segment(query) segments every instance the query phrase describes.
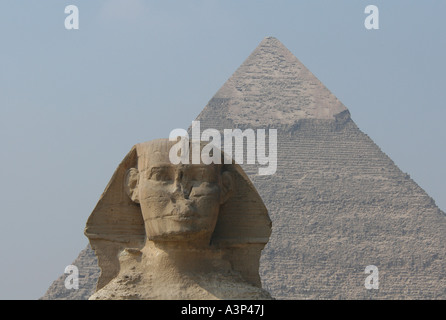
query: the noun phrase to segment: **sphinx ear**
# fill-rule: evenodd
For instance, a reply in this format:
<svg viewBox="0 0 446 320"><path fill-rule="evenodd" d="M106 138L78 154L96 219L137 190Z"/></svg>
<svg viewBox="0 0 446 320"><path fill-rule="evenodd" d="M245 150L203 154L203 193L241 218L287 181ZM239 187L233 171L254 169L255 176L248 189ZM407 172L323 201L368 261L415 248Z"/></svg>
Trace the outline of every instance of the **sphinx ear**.
<svg viewBox="0 0 446 320"><path fill-rule="evenodd" d="M234 179L230 171L224 171L222 174L221 178L222 186L220 198L220 204L222 204L226 202L231 196L234 191Z"/></svg>
<svg viewBox="0 0 446 320"><path fill-rule="evenodd" d="M124 184L124 188L127 194L132 201L139 204L138 181L139 183L139 172L136 168L132 168L128 170L127 171L125 177Z"/></svg>

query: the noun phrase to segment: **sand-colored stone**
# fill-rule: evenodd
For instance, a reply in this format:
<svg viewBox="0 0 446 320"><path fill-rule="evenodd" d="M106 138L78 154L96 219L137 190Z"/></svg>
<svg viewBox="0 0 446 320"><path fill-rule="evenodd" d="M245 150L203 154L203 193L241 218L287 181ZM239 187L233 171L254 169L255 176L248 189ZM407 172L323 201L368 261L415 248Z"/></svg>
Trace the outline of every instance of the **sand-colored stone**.
<svg viewBox="0 0 446 320"><path fill-rule="evenodd" d="M97 256L101 274L98 281L97 290L89 299L271 299L270 295L262 289L258 271L261 251L267 242L271 232L271 223L266 208L254 187L237 164L171 164L168 153L175 143L164 138L135 145L116 171L93 212L87 222L85 232Z"/></svg>

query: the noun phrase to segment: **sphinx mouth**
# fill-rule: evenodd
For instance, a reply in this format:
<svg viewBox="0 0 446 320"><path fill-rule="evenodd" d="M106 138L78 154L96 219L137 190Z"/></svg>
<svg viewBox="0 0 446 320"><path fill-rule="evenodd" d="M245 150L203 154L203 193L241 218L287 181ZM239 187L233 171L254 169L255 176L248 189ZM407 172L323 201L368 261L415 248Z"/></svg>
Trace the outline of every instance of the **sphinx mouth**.
<svg viewBox="0 0 446 320"><path fill-rule="evenodd" d="M189 221L198 220L198 216L171 216L170 219L177 221Z"/></svg>
<svg viewBox="0 0 446 320"><path fill-rule="evenodd" d="M188 216L180 215L170 215L172 216L168 216L167 219L172 220L178 222L191 222L199 220L197 215Z"/></svg>
<svg viewBox="0 0 446 320"><path fill-rule="evenodd" d="M181 221L191 220L199 218L199 216L195 210L175 210L170 213L166 215L163 216L163 218L167 218L176 220Z"/></svg>

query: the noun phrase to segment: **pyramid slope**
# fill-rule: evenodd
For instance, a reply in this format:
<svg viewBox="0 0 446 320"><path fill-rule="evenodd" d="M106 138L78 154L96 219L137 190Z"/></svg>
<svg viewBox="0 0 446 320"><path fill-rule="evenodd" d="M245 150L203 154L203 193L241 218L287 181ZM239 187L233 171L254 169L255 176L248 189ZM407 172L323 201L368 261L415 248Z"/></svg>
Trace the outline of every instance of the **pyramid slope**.
<svg viewBox="0 0 446 320"><path fill-rule="evenodd" d="M444 299L446 295L445 265L446 257L446 217L435 205L434 201L406 174L400 171L392 161L364 134L350 120L341 128L319 123L303 125L293 133L283 132L279 135L278 169L274 177L259 177L253 169L248 172L268 208L273 224L273 232L270 240L262 255L260 273L265 286L277 299ZM363 270L369 265L378 266L380 274L380 290L366 290L364 286L366 275Z"/></svg>
<svg viewBox="0 0 446 320"><path fill-rule="evenodd" d="M38 300L86 300L95 291L97 280L100 274L100 270L97 263L97 259L94 252L88 244L85 249L83 249L75 260L70 264L77 266L79 271L79 289L67 289L65 286L65 280L69 275L64 274L54 281L43 296Z"/></svg>
<svg viewBox="0 0 446 320"><path fill-rule="evenodd" d="M446 216L435 203L407 174L403 173L379 147L355 125L346 107L275 38L266 38L261 43L209 102L197 118L201 123L201 129L214 128L221 130L235 128L276 128L278 133L278 171L272 176L259 176L255 165L242 165L267 206L273 225L272 235L261 256L260 273L264 287L277 299L446 299ZM379 290L367 290L364 286L367 275L363 272L368 264L379 267Z"/></svg>

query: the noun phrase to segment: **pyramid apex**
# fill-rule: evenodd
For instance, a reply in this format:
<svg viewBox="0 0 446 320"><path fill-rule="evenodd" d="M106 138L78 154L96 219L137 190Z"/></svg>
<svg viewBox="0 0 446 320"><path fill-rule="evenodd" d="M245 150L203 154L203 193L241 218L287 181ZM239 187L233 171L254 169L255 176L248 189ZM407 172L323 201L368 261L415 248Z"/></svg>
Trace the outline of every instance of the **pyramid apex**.
<svg viewBox="0 0 446 320"><path fill-rule="evenodd" d="M257 47L214 96L199 117L204 115L207 109L212 109L213 102L221 101L214 104L225 109L224 111L235 123L243 125L258 125L293 124L302 119L321 119L332 120L336 119L337 115L347 110L345 106L304 66L278 39L272 36L268 36L263 39Z"/></svg>
<svg viewBox="0 0 446 320"><path fill-rule="evenodd" d="M258 47L262 46L266 46L279 47L283 48L287 50L288 50L285 46L280 40L273 36L267 36L259 43Z"/></svg>

